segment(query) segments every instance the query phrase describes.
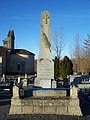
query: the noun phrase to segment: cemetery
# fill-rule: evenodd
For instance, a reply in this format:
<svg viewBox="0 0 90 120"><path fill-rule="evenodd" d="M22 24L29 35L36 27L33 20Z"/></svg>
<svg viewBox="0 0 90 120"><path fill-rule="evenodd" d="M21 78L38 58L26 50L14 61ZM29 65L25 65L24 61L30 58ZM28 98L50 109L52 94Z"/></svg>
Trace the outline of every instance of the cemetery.
<svg viewBox="0 0 90 120"><path fill-rule="evenodd" d="M52 59L51 41L50 32L50 13L47 11L43 11L41 14L40 36L40 47L39 56L37 62L37 73L36 75L31 73L34 73L34 54L26 50L15 50L14 47L12 51L8 50L3 55L3 71L4 73L1 80L3 83L0 84L0 88L1 90L3 86L5 90L6 88L10 90L12 95L11 100L11 104L10 108L9 115L18 114L56 114L63 115L61 114L68 115L76 115L81 116L82 112L80 108L80 102L78 96L78 88L87 87L89 88L90 83L89 82L85 87L85 77L83 82L82 77L77 75L75 76L73 75L68 78L67 78L66 82L59 80L61 79L56 80L54 76L54 62ZM9 79L9 75L4 75L7 70L10 72L11 68L7 69L6 71L5 67L8 65L4 64L7 59L11 60L11 64L10 61L6 62L10 64L7 64L12 66L14 65L12 64L16 62L21 63L17 65L18 69L18 72L14 71L15 69L16 71L16 66L13 68L15 68L12 73L17 74L15 73L19 73L19 75L14 75ZM75 81L75 77L80 79L78 80ZM8 81L11 83L7 85L6 84ZM90 82L90 77L89 75L88 80ZM81 85L78 81L81 80ZM16 58L13 60L12 62L12 58ZM21 64L22 68L19 68ZM7 54L8 56L6 60L6 58ZM76 83L78 87L75 85ZM31 61L31 63L28 62ZM20 74L24 73L23 74L23 75Z"/></svg>

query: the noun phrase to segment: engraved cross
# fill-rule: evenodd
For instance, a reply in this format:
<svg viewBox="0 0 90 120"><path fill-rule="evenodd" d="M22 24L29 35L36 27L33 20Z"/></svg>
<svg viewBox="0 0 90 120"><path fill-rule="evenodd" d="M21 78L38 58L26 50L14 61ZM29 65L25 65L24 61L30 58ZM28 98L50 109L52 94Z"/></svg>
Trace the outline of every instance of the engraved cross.
<svg viewBox="0 0 90 120"><path fill-rule="evenodd" d="M47 19L48 21L49 17L47 14L45 17L45 22L47 25Z"/></svg>

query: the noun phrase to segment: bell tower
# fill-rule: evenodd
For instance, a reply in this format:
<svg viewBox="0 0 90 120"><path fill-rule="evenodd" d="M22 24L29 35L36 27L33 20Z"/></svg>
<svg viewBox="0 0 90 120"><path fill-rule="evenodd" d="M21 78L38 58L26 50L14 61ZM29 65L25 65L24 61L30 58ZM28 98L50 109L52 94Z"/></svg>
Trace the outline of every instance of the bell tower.
<svg viewBox="0 0 90 120"><path fill-rule="evenodd" d="M15 40L14 34L14 30L9 30L7 37L4 41L3 39L3 46L6 48L10 49L14 49L14 38Z"/></svg>

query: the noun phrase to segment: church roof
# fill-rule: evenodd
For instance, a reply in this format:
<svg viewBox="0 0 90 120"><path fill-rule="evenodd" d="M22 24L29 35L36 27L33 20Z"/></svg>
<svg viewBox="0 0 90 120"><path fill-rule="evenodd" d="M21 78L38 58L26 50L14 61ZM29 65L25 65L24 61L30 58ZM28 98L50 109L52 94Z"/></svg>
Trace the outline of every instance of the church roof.
<svg viewBox="0 0 90 120"><path fill-rule="evenodd" d="M35 55L35 54L27 50L23 49L13 49L12 51L11 49L11 54L22 54L31 55Z"/></svg>
<svg viewBox="0 0 90 120"><path fill-rule="evenodd" d="M0 56L2 56L2 54L8 49L2 46L0 46Z"/></svg>

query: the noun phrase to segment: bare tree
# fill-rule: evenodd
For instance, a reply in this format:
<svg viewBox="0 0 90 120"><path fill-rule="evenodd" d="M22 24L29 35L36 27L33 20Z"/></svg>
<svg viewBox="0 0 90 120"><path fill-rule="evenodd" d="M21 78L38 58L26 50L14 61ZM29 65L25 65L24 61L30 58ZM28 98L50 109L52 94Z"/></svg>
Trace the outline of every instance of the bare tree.
<svg viewBox="0 0 90 120"><path fill-rule="evenodd" d="M90 37L88 34L87 37L89 38L85 39L83 40L85 41L80 41L80 38L78 33L75 38L75 42L73 51L71 52L73 52L72 59L74 71L75 72L80 73L78 72L85 73L86 73L89 68L90 70ZM83 45L84 42L84 47Z"/></svg>
<svg viewBox="0 0 90 120"><path fill-rule="evenodd" d="M88 72L88 68L90 73L90 35L88 33L87 35L87 39L84 39L84 43L83 41L84 45L84 54L85 66L85 72Z"/></svg>
<svg viewBox="0 0 90 120"><path fill-rule="evenodd" d="M53 38L52 37L53 41L53 50L55 51L55 55L60 61L61 57L62 51L64 47L64 32L62 31L58 32L55 30L52 36Z"/></svg>
<svg viewBox="0 0 90 120"><path fill-rule="evenodd" d="M73 48L73 59L72 60L74 68L74 72L78 73L81 72L81 64L82 54L81 50L82 52L81 48L82 50L80 40L79 33L77 33L75 38L75 42Z"/></svg>
<svg viewBox="0 0 90 120"><path fill-rule="evenodd" d="M90 48L90 35L88 33L87 36L89 38L85 39L84 40L84 46L85 50L89 50Z"/></svg>

